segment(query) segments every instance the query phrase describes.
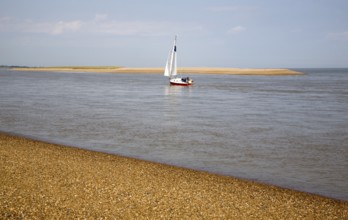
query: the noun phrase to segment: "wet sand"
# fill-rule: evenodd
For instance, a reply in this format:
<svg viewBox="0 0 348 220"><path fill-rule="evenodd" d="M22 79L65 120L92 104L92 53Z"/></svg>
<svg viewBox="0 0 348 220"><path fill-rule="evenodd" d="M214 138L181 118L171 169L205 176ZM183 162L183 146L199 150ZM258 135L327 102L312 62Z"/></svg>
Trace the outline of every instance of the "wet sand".
<svg viewBox="0 0 348 220"><path fill-rule="evenodd" d="M270 69L272 68L264 69L226 68L221 68L199 67L183 67L178 69L178 73L191 74L216 74L239 75L299 75L303 74L303 73L287 69ZM161 74L164 72L164 68L144 68L122 67L118 66L112 67L108 66L104 67L89 67L47 67L25 68L13 68L14 70L21 71L32 71L55 72L86 72L109 73L144 73Z"/></svg>
<svg viewBox="0 0 348 220"><path fill-rule="evenodd" d="M0 219L92 219L103 218L120 219L124 218L151 219L171 218L180 219L329 219L348 219L348 202L336 200L306 193L240 179L212 174L124 157L36 141L25 138L0 133Z"/></svg>

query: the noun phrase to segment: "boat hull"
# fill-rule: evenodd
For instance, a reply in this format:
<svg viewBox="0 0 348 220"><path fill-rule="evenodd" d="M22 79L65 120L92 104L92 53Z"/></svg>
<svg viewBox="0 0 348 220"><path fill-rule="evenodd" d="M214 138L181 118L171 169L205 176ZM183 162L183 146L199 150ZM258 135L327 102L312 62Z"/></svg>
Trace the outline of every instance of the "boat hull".
<svg viewBox="0 0 348 220"><path fill-rule="evenodd" d="M170 82L170 85L177 86L190 86L193 84L191 83L176 83Z"/></svg>
<svg viewBox="0 0 348 220"><path fill-rule="evenodd" d="M193 83L192 79L186 78L174 78L170 79L170 85L181 86L191 86Z"/></svg>

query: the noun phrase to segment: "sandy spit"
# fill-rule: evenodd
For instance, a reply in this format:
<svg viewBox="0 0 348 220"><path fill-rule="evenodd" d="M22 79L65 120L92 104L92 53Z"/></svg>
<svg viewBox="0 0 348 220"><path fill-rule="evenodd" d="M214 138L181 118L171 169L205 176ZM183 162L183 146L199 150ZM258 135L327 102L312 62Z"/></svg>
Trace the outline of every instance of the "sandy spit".
<svg viewBox="0 0 348 220"><path fill-rule="evenodd" d="M348 202L336 200L310 194L244 180L201 172L155 163L113 155L35 141L25 138L0 133L0 219L348 219Z"/></svg>
<svg viewBox="0 0 348 220"><path fill-rule="evenodd" d="M287 69L255 69L233 68L222 68L200 67L183 67L178 69L178 73L191 74L220 74L243 75L299 75L303 74L303 73ZM115 67L51 67L19 68L13 68L13 70L22 71L31 71L54 72L86 72L109 73L143 73L162 74L165 68L144 68L122 67L117 66Z"/></svg>

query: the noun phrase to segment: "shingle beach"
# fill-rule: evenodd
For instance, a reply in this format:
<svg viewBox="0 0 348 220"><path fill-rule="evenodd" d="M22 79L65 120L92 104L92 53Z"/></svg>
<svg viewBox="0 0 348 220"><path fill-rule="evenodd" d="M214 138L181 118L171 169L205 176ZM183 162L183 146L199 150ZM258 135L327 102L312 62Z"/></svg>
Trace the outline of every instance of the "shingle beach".
<svg viewBox="0 0 348 220"><path fill-rule="evenodd" d="M64 146L36 141L26 138L0 133L0 219L348 219L348 202L323 197L246 180L223 176L156 163Z"/></svg>

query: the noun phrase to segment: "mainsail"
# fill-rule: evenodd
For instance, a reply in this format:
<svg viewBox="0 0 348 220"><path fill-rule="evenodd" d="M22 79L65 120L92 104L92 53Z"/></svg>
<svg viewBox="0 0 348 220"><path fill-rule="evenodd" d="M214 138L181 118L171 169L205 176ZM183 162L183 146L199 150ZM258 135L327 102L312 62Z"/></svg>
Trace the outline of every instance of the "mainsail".
<svg viewBox="0 0 348 220"><path fill-rule="evenodd" d="M171 50L170 51L166 64L164 74L164 76L172 77L177 75L177 71L176 52L176 37L175 35L174 44Z"/></svg>

